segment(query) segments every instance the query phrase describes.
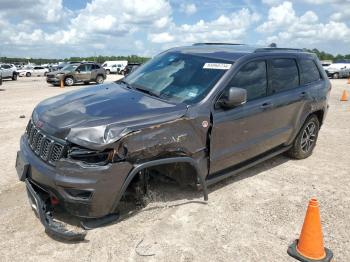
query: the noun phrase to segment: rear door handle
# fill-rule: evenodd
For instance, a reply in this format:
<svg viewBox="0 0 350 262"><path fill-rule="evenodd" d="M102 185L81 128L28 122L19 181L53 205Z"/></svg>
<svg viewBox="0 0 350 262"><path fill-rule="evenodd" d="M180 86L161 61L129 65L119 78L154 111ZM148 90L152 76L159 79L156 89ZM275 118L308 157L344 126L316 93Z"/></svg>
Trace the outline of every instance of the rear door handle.
<svg viewBox="0 0 350 262"><path fill-rule="evenodd" d="M266 102L264 103L259 107L263 109L267 109L273 107L273 106L272 102Z"/></svg>

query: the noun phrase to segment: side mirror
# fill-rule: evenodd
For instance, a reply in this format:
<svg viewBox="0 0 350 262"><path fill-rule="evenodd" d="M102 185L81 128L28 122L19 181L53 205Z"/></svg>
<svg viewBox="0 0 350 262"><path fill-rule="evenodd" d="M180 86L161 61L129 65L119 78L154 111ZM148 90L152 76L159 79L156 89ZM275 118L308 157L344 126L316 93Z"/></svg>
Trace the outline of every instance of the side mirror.
<svg viewBox="0 0 350 262"><path fill-rule="evenodd" d="M220 106L224 108L231 108L236 107L245 103L246 103L247 99L247 93L246 89L233 87L230 87L228 91L223 95L219 101Z"/></svg>
<svg viewBox="0 0 350 262"><path fill-rule="evenodd" d="M76 72L80 73L80 69L76 69Z"/></svg>

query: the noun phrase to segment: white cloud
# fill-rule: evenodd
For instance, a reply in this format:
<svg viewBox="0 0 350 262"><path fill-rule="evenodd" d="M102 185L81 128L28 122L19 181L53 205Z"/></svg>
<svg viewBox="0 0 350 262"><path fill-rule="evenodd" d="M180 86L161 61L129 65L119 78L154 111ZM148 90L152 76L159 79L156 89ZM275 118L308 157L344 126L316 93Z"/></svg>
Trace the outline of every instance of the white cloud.
<svg viewBox="0 0 350 262"><path fill-rule="evenodd" d="M34 22L52 23L56 23L61 21L68 12L68 11L63 8L62 0L15 0L17 1L9 0L1 0L0 14L4 19L11 18L17 16L24 20L30 20Z"/></svg>
<svg viewBox="0 0 350 262"><path fill-rule="evenodd" d="M272 42L287 46L300 46L304 47L314 45L318 43L328 43L340 41L346 43L350 43L350 29L346 23L331 20L326 23L321 23L317 15L312 11L307 11L302 15L298 17L291 2L283 2L282 4L270 8L268 18L264 23L257 27L257 31L264 34L268 34L265 40L260 41L260 44L268 44Z"/></svg>
<svg viewBox="0 0 350 262"><path fill-rule="evenodd" d="M245 34L251 25L259 21L260 17L257 13L254 13L244 7L240 11L232 13L229 15L222 15L211 21L200 20L194 24L173 25L169 30L171 33L173 39L164 36L168 35L168 33L163 32L159 34L159 38L155 38L157 34L153 34L149 39L155 43L154 39L156 39L158 43L166 43L174 40L178 44L191 44L197 42L244 42Z"/></svg>
<svg viewBox="0 0 350 262"><path fill-rule="evenodd" d="M186 13L187 15L191 15L197 12L197 8L195 4L193 3L187 4L189 3L185 4L183 4L185 3L181 4L180 8L182 12Z"/></svg>
<svg viewBox="0 0 350 262"><path fill-rule="evenodd" d="M164 33L150 34L149 34L148 38L151 42L156 43L166 43L170 42L174 40L174 36L173 36L166 32L162 32Z"/></svg>

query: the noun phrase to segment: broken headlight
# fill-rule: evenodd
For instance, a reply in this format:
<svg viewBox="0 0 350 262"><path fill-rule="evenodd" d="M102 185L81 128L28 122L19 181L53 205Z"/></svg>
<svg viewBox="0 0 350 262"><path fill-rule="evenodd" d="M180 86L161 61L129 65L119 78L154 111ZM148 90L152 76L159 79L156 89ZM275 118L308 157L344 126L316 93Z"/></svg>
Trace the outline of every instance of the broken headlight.
<svg viewBox="0 0 350 262"><path fill-rule="evenodd" d="M80 161L85 163L92 164L104 165L108 163L113 161L114 151L115 150L108 150L100 151L92 150L75 146L72 146L68 151L68 157L74 160Z"/></svg>

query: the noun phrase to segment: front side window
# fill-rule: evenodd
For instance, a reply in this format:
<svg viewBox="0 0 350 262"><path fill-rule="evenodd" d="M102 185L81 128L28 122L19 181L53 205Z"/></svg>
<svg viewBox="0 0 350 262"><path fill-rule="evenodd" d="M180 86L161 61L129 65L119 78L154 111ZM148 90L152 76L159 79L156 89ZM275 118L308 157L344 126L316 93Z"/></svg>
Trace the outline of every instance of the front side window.
<svg viewBox="0 0 350 262"><path fill-rule="evenodd" d="M271 62L271 94L276 93L288 90L295 88L299 86L299 77L297 65L295 60L293 59L288 59L282 58L284 59L272 59Z"/></svg>
<svg viewBox="0 0 350 262"><path fill-rule="evenodd" d="M156 57L126 77L123 81L133 87L152 94L166 100L177 103L194 103L202 99L231 66L232 62L190 54L185 54L178 52L167 52Z"/></svg>
<svg viewBox="0 0 350 262"><path fill-rule="evenodd" d="M302 84L306 84L314 82L320 80L320 74L318 69L315 63L312 59L302 59L300 60L301 74L301 82Z"/></svg>
<svg viewBox="0 0 350 262"><path fill-rule="evenodd" d="M262 97L266 96L267 88L266 66L266 62L262 60L263 61L253 61L246 64L241 68L229 83L229 87L235 87L242 88L246 89L247 93L247 101L253 100Z"/></svg>

